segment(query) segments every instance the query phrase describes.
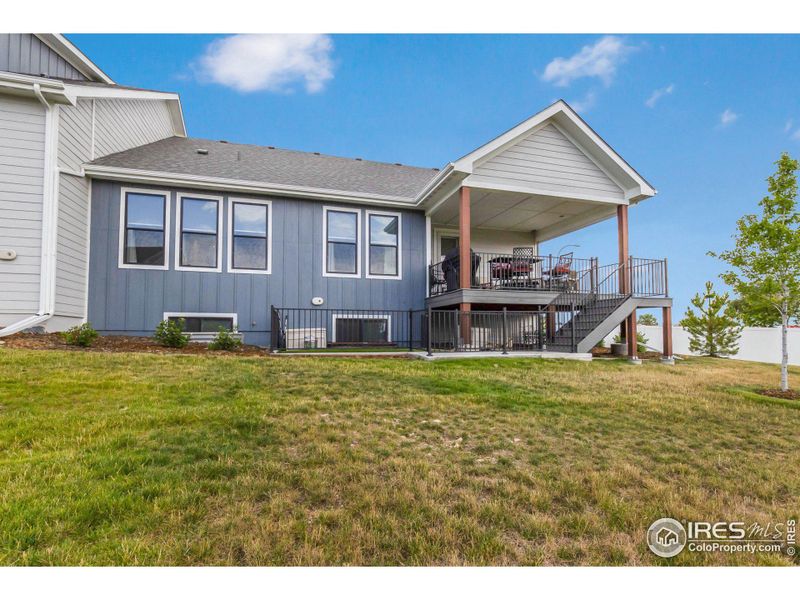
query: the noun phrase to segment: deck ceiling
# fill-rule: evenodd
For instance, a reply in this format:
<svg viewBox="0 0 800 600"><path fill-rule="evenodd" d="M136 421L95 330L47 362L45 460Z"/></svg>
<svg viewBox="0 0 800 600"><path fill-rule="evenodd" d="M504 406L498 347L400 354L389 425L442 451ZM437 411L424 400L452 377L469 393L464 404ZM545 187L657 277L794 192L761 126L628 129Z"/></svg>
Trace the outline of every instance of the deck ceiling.
<svg viewBox="0 0 800 600"><path fill-rule="evenodd" d="M486 190L473 188L470 195L471 205L471 228L481 228L530 232L535 231L541 233L540 240L572 231L609 217L615 214L615 207L611 205L541 195L495 190ZM457 192L439 206L432 216L432 222L438 225L457 227L459 222L459 200Z"/></svg>

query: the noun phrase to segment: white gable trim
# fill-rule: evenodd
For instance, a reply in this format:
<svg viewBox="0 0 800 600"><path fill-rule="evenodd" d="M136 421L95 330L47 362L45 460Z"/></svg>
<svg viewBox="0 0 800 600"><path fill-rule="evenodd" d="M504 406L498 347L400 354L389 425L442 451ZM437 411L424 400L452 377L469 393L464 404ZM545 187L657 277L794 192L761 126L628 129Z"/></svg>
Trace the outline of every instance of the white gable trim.
<svg viewBox="0 0 800 600"><path fill-rule="evenodd" d="M632 199L655 195L656 190L629 165L598 135L584 122L566 102L559 100L542 111L461 158L454 163L455 170L471 174L476 166L518 142L521 138L535 132L549 122L558 125L553 119L558 116L565 118L578 129L597 150L607 156L618 171L617 176L612 176L607 168L601 169L625 191L626 198ZM558 127L559 131L565 134L570 141L588 155L586 143L582 143L566 133L563 127ZM630 178L635 186L620 185L620 175Z"/></svg>

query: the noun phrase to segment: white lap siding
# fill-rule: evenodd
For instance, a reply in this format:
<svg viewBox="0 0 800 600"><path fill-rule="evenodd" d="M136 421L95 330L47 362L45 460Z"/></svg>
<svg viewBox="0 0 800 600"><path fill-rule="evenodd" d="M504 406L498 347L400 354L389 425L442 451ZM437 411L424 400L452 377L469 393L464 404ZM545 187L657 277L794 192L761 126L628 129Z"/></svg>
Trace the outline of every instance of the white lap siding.
<svg viewBox="0 0 800 600"><path fill-rule="evenodd" d="M58 153L59 166L62 170L59 182L59 211L56 289L56 315L71 317L85 317L87 276L88 270L89 180L69 173L78 173L82 164L95 158L159 140L174 135L173 124L167 102L158 100L118 99L79 99L76 107L60 106L60 121Z"/></svg>
<svg viewBox="0 0 800 600"><path fill-rule="evenodd" d="M548 124L480 165L473 171L478 179L485 178L511 187L522 186L529 187L555 195L564 194L569 196L606 198L610 200L620 200L624 198L623 190L581 150L553 125Z"/></svg>
<svg viewBox="0 0 800 600"><path fill-rule="evenodd" d="M0 249L16 251L17 259L10 261L0 260L0 326L8 325L20 315L27 316L36 312L39 307L41 252L41 236L45 142L45 118L44 109L38 101L7 95L0 95Z"/></svg>

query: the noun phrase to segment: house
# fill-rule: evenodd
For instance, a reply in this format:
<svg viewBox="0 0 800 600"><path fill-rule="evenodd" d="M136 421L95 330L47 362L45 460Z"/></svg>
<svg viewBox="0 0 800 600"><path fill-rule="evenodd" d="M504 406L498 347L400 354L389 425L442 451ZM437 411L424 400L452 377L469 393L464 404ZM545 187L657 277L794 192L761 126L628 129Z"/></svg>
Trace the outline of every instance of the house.
<svg viewBox="0 0 800 600"><path fill-rule="evenodd" d="M186 137L178 96L169 93L132 89L116 84L61 35L0 36L0 155L10 160L0 162L0 277L5 283L0 302L0 336L36 326L56 331L87 319L103 334L150 335L160 320L182 318L192 336L207 336L221 326L239 330L247 342L284 349L363 344L459 351L554 350L585 353L617 326L627 333L630 357L635 358L636 309L662 308L666 340L672 334L666 260L631 258L628 246L628 209L657 192L566 103L559 101L440 170ZM606 266L589 257L539 255L539 244L607 219L617 219L618 262Z"/></svg>

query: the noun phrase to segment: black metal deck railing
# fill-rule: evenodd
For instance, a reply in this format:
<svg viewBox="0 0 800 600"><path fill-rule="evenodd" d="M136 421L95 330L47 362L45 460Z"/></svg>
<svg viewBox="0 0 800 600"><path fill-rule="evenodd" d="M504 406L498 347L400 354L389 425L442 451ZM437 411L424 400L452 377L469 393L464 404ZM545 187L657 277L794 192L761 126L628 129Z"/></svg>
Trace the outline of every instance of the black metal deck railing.
<svg viewBox="0 0 800 600"><path fill-rule="evenodd" d="M596 293L599 282L604 281L608 272L619 271L619 281L629 281L628 292L637 297L667 296L667 270L666 259L646 259L630 257L625 263L599 266L597 258L569 258L553 256L530 256L473 252L471 268L471 289L497 290L566 291L577 291L585 293ZM460 283L459 258L455 257L428 266L429 293L431 297L462 289ZM614 292L624 292L622 287Z"/></svg>

